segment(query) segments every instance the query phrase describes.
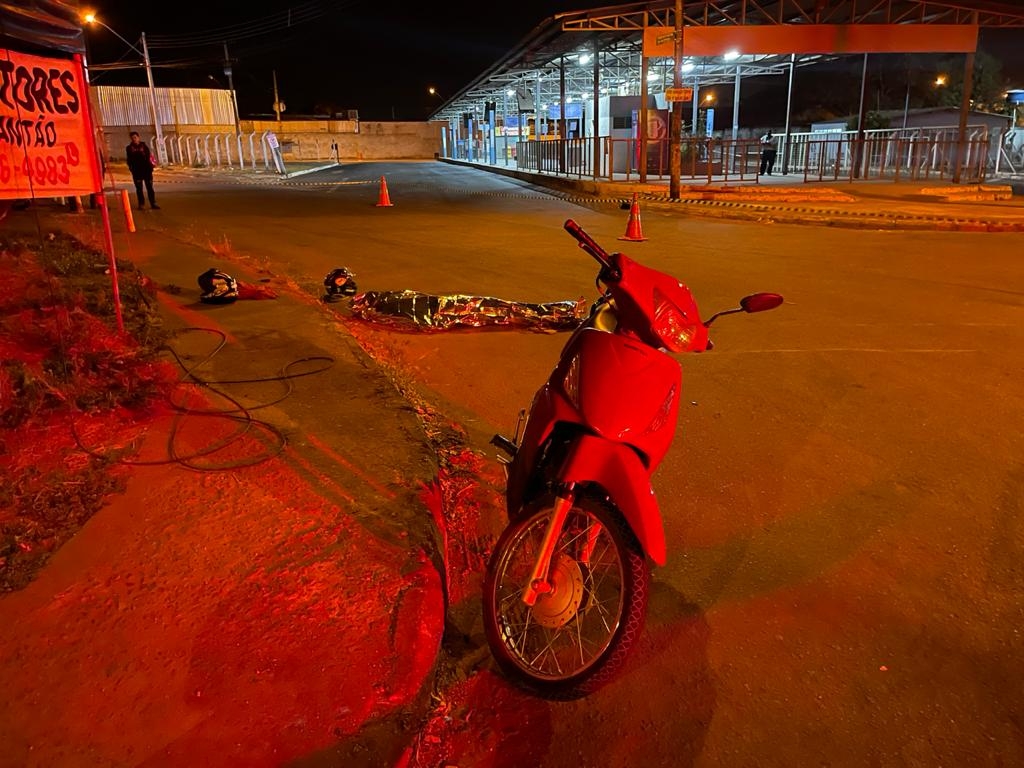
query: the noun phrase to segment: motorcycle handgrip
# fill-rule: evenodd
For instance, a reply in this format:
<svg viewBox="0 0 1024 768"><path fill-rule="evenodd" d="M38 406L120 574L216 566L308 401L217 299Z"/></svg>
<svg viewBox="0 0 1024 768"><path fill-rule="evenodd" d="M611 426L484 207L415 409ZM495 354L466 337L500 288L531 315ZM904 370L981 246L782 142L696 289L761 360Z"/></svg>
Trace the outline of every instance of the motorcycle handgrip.
<svg viewBox="0 0 1024 768"><path fill-rule="evenodd" d="M611 266L610 258L608 253L572 219L567 219L564 224L564 229L577 240L580 246L599 262L603 267L608 268Z"/></svg>

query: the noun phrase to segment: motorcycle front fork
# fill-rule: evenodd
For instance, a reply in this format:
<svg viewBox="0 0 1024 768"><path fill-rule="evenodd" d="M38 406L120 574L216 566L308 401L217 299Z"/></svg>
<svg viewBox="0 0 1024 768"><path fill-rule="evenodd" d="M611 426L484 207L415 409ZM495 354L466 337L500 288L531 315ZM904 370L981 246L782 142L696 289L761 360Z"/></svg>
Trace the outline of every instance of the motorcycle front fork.
<svg viewBox="0 0 1024 768"><path fill-rule="evenodd" d="M540 549L528 582L525 586L522 595L523 602L529 606L534 606L540 595L551 593L553 588L549 577L552 558L574 500L574 484L570 483L555 499L551 516L547 525L541 542ZM521 428L526 415L525 409L520 411L513 439L500 435L494 435L491 440L491 444L506 452L508 457L498 456L508 476L508 466L517 454ZM590 525L587 530L586 537L581 547L578 561L589 564L600 530L600 526Z"/></svg>
<svg viewBox="0 0 1024 768"><path fill-rule="evenodd" d="M540 595L549 593L552 587L549 577L550 566L555 547L573 503L573 489L571 485L563 494L556 495L551 516L547 525L540 545L539 552L528 582L523 590L522 599L526 605L533 606Z"/></svg>
<svg viewBox="0 0 1024 768"><path fill-rule="evenodd" d="M569 484L567 488L555 498L551 515L539 547L539 552L529 579L522 592L522 601L529 606L533 606L540 595L551 593L553 587L550 578L551 563L557 543L563 531L569 512L573 505L575 496L573 484ZM579 546L579 550L575 557L578 562L589 565L601 530L599 525L591 523L587 527L585 536Z"/></svg>

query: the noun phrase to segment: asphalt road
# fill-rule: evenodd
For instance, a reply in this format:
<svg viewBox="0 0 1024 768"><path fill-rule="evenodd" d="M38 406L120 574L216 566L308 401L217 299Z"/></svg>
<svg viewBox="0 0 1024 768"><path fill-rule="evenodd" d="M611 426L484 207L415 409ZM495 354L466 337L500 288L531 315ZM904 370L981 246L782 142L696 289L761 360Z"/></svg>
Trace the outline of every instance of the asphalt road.
<svg viewBox="0 0 1024 768"><path fill-rule="evenodd" d="M684 388L678 440L653 480L664 514L670 561L657 571L647 634L626 677L580 703L533 705L530 723L496 723L494 707L481 706L465 716L466 727L483 733L461 765L502 765L501 746L529 735L530 759L544 765L859 766L1024 765L1024 556L1024 292L1018 234L881 232L689 219L668 209L643 209L644 243L621 243L627 214L616 207L579 205L496 175L434 163L364 163L269 186L168 183L158 190L163 211L138 214L139 227L160 227L194 243L229 243L233 255L291 276L299 287L315 295L332 267L351 268L362 290L412 289L430 293L465 293L536 302L593 297L595 267L560 226L572 216L609 249L620 249L689 283L705 316L759 290L778 291L787 302L770 314L726 317L715 323L715 351L683 358ZM565 336L503 331L377 334L375 340L448 415L465 425L474 448L492 455L485 442L495 430L507 431L553 365ZM394 207L375 207L382 173ZM475 638L480 626L463 626Z"/></svg>

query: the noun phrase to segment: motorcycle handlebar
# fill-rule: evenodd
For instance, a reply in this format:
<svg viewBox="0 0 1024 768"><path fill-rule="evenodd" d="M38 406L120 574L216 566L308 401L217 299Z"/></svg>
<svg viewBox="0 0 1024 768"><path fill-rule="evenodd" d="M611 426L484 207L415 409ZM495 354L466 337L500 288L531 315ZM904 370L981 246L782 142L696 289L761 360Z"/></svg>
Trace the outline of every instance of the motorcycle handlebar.
<svg viewBox="0 0 1024 768"><path fill-rule="evenodd" d="M610 255L588 234L573 219L567 219L564 224L565 230L577 240L579 247L583 249L599 262L605 270L611 267Z"/></svg>

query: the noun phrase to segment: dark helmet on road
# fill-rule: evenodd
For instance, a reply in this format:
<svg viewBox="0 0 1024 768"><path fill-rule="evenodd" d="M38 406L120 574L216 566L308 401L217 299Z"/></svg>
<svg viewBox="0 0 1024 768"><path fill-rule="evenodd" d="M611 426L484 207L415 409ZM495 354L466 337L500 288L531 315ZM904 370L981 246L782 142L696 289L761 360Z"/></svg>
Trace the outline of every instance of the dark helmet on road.
<svg viewBox="0 0 1024 768"><path fill-rule="evenodd" d="M357 288L353 273L345 267L335 269L328 273L324 279L324 284L326 293L324 300L330 302L340 301L344 296L351 296L357 293Z"/></svg>
<svg viewBox="0 0 1024 768"><path fill-rule="evenodd" d="M211 268L199 276L197 281L203 292L199 300L205 303L221 304L234 302L238 297L237 283L233 277L221 271Z"/></svg>

